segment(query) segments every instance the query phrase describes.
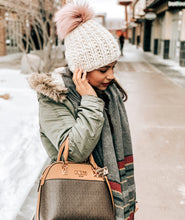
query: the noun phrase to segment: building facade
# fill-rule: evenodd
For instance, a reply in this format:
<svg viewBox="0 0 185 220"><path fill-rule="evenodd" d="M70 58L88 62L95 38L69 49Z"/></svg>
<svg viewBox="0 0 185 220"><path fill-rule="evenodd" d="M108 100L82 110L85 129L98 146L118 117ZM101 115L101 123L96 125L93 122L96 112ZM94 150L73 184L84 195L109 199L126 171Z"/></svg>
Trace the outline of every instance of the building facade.
<svg viewBox="0 0 185 220"><path fill-rule="evenodd" d="M25 40L26 33L31 32L33 42L35 39L34 45L36 49L41 48L36 41L36 37L32 36L40 29L36 30L32 27L34 15L40 14L41 18L44 19L44 13L51 13L53 9L57 9L57 6L63 4L63 0L30 0L29 2L25 0L19 0L15 1L9 0L1 0L0 3L0 57L10 53L14 53L22 51L20 47L26 47ZM41 34L38 32L37 36ZM32 14L32 17L29 15ZM41 10L42 7L42 12Z"/></svg>
<svg viewBox="0 0 185 220"><path fill-rule="evenodd" d="M132 30L132 43L137 44L136 38L139 38L140 44L144 51L152 51L155 55L159 55L165 59L171 59L179 62L180 66L185 66L185 1L180 1L156 0L134 0L133 3L133 19L137 26Z"/></svg>
<svg viewBox="0 0 185 220"><path fill-rule="evenodd" d="M0 9L0 34L1 32L0 37L0 56L5 55L6 53L6 45L5 43L6 41L5 37L6 39L5 30L5 24L4 26L5 18L5 12L1 7Z"/></svg>

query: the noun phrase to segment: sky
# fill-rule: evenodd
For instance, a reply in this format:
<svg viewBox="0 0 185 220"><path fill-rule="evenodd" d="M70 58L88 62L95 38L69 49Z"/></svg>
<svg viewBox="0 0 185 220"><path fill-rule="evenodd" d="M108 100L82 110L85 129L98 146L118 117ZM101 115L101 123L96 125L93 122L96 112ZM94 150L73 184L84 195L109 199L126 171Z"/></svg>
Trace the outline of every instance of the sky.
<svg viewBox="0 0 185 220"><path fill-rule="evenodd" d="M107 18L110 19L110 18L117 19L124 19L124 7L119 5L118 6L117 0L88 0L92 6L95 10L95 12L106 12L107 14Z"/></svg>
<svg viewBox="0 0 185 220"><path fill-rule="evenodd" d="M92 6L96 13L106 13L106 24L107 28L112 29L122 29L125 27L124 23L125 17L125 13L124 15L125 10L124 6L122 6L118 5L117 0L86 0L89 1L91 6Z"/></svg>

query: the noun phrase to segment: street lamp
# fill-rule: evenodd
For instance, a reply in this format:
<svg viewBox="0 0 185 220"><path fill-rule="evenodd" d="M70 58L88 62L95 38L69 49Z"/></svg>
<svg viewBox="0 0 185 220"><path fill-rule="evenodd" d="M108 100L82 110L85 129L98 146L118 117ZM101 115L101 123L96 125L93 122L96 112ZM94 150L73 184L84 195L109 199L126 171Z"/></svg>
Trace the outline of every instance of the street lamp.
<svg viewBox="0 0 185 220"><path fill-rule="evenodd" d="M125 15L126 29L126 36L125 36L127 40L128 38L128 17L127 6L131 4L133 2L130 0L118 0L118 4L124 6L125 6Z"/></svg>
<svg viewBox="0 0 185 220"><path fill-rule="evenodd" d="M132 3L132 0L128 1L130 0L118 0L118 2L121 6L122 5L126 6Z"/></svg>

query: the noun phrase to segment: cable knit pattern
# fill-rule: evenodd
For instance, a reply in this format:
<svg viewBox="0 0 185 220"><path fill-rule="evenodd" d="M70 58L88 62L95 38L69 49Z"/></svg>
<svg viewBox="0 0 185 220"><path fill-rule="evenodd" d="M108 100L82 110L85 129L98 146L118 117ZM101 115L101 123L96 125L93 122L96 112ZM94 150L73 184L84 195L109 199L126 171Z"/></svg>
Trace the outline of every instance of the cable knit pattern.
<svg viewBox="0 0 185 220"><path fill-rule="evenodd" d="M67 35L65 39L66 53L66 57L69 67L72 72L77 68L82 68L83 70L88 72L109 64L117 60L120 56L120 52L118 44L116 40L111 33L100 24L93 20L90 20L82 24L77 28Z"/></svg>
<svg viewBox="0 0 185 220"><path fill-rule="evenodd" d="M79 2L77 3L66 5L56 13L55 18L57 29L58 36L63 39L64 37L66 50L65 53L69 68L73 73L76 68L80 68L87 72L94 70L109 64L117 60L120 55L120 51L118 43L111 33L104 27L93 19L93 15L94 13L87 3Z"/></svg>

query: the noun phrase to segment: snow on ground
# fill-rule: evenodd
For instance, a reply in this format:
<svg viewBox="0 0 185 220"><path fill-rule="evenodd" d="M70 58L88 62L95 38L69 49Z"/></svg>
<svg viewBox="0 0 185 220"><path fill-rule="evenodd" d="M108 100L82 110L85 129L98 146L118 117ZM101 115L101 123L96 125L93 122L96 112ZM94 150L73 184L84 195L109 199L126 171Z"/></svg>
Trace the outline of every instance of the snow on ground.
<svg viewBox="0 0 185 220"><path fill-rule="evenodd" d="M9 93L11 97L8 101L0 98L0 156L1 154L0 166L0 218L4 220L14 220L26 197L38 176L42 167L47 159L47 156L41 144L39 135L38 116L38 106L36 94L29 86L27 80L28 75L20 74L20 70L0 69L0 95L7 93Z"/></svg>
<svg viewBox="0 0 185 220"><path fill-rule="evenodd" d="M145 54L146 54L150 57L152 58L155 63L162 64L168 66L169 70L176 71L177 71L183 75L181 76L185 76L185 67L180 66L179 62L171 59L162 59L164 58L160 56L162 55L155 55L151 52L145 52ZM140 48L139 47L140 51L144 51ZM175 72L174 73L175 75Z"/></svg>
<svg viewBox="0 0 185 220"><path fill-rule="evenodd" d="M0 56L0 63L6 62L10 62L10 63L14 60L21 59L21 58L23 54L19 52L17 53L9 54L5 56Z"/></svg>

